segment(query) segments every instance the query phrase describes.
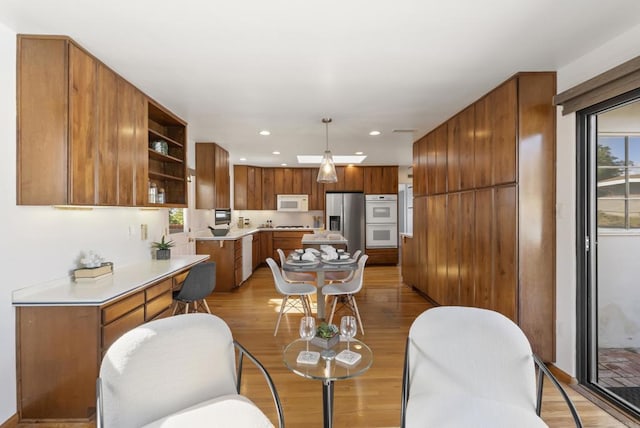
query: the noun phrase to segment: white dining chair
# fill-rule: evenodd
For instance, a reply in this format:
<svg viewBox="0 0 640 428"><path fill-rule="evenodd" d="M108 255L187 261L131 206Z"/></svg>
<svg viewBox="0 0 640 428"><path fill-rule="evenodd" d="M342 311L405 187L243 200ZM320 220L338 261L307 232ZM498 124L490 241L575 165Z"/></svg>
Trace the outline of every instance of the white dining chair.
<svg viewBox="0 0 640 428"><path fill-rule="evenodd" d="M297 309L296 300L299 302L305 316L312 316L312 309L310 296L316 293L316 287L310 284L304 283L290 283L284 280L281 269L272 258L267 258L266 261L273 274L275 287L279 294L283 296L276 325L274 332L275 337L277 334L282 315L292 309Z"/></svg>
<svg viewBox="0 0 640 428"><path fill-rule="evenodd" d="M332 296L331 312L328 321L331 325L335 313L337 304L339 301L353 313L356 315L362 334L364 334L364 329L356 301L355 296L362 288L363 284L364 268L369 255L363 254L358 261L358 268L354 271L354 275L350 281L330 284L324 286L321 291L324 296Z"/></svg>
<svg viewBox="0 0 640 428"><path fill-rule="evenodd" d="M314 283L316 278L314 274L310 273L302 272L288 272L284 270L284 264L286 261L286 257L282 249L279 248L276 250L279 256L280 262L281 271L283 278L286 282L293 283Z"/></svg>

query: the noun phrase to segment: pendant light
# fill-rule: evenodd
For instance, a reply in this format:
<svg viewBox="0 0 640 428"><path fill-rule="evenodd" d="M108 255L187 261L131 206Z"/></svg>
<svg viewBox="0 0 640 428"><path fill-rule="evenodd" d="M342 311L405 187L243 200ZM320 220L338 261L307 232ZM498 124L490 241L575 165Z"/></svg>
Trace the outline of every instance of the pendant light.
<svg viewBox="0 0 640 428"><path fill-rule="evenodd" d="M326 146L322 160L319 169L317 177L317 183L335 183L338 181L335 167L331 152L330 152L328 144L328 125L332 122L332 118L323 118L321 122L325 124L326 136Z"/></svg>

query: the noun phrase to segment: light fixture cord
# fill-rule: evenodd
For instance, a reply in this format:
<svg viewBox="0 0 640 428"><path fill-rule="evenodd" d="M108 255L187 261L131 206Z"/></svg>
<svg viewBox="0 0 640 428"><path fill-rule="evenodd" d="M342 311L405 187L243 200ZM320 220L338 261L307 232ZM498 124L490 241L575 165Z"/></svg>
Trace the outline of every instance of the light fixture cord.
<svg viewBox="0 0 640 428"><path fill-rule="evenodd" d="M326 132L325 131L326 139L326 147L325 151L328 151L328 122L325 122L325 126Z"/></svg>

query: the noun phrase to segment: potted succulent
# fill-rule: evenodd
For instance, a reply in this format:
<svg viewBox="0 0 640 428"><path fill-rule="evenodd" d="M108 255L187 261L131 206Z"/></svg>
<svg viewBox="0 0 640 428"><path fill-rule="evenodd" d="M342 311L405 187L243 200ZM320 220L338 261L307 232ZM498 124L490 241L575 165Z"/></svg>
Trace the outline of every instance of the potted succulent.
<svg viewBox="0 0 640 428"><path fill-rule="evenodd" d="M165 237L163 234L161 241L157 242L152 242L152 247L156 249L156 260L166 260L170 259L171 253L170 248L176 244L171 240L165 241Z"/></svg>
<svg viewBox="0 0 640 428"><path fill-rule="evenodd" d="M322 322L317 328L315 337L312 338L311 343L317 346L327 349L331 348L337 344L340 340L339 335L339 330L337 326L333 324L327 324L326 322Z"/></svg>

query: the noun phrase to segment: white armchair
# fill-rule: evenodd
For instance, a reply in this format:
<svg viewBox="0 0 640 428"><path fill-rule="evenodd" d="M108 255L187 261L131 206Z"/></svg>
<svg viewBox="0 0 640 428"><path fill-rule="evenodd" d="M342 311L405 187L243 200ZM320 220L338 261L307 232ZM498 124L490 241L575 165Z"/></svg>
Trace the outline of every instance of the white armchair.
<svg viewBox="0 0 640 428"><path fill-rule="evenodd" d="M568 405L577 427L582 427L577 411L560 385L542 362L534 356L527 338L517 325L504 316L496 312L477 308L444 306L427 310L418 317L411 326L406 347L402 394L402 408L401 427L547 427L540 417L543 375L547 375L558 388ZM536 392L536 364L539 368L538 387Z"/></svg>
<svg viewBox="0 0 640 428"><path fill-rule="evenodd" d="M244 348L233 340L230 330L224 321L215 315L200 313L192 313L152 321L134 329L121 336L108 350L103 359L97 384L97 428L169 427L201 427L214 425L218 427L273 427L272 423L261 410L246 397L239 394L243 359L246 355L262 372L272 393L277 411L279 427L285 426L280 400L271 378L262 365ZM236 349L239 354L236 369Z"/></svg>

